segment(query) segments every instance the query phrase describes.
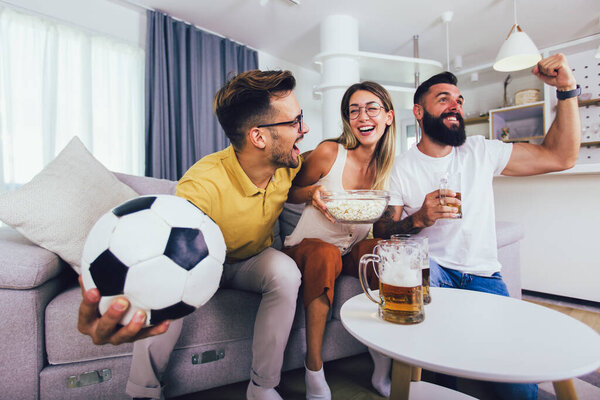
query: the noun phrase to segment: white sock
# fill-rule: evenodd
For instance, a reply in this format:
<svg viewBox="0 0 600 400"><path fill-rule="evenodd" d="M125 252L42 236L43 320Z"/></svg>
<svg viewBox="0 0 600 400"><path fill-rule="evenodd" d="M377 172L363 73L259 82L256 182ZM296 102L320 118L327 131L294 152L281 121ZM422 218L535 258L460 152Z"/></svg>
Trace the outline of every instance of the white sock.
<svg viewBox="0 0 600 400"><path fill-rule="evenodd" d="M391 358L388 357L370 348L367 348L373 360L374 366L373 374L371 379L371 383L378 393L384 397L389 397L391 389Z"/></svg>
<svg viewBox="0 0 600 400"><path fill-rule="evenodd" d="M323 365L319 371L313 371L309 369L305 366L305 375L306 397L307 400L331 400L331 392L325 378L323 367Z"/></svg>
<svg viewBox="0 0 600 400"><path fill-rule="evenodd" d="M248 400L283 400L274 388L265 388L254 384L251 380L248 386L246 396Z"/></svg>

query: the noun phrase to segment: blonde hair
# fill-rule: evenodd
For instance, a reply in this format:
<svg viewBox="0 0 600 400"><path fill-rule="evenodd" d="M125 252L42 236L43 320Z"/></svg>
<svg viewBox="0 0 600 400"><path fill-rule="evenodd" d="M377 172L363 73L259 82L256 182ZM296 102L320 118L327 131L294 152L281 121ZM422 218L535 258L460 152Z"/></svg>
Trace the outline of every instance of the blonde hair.
<svg viewBox="0 0 600 400"><path fill-rule="evenodd" d="M358 147L360 143L353 134L350 123L348 110L351 96L356 92L360 90L364 90L372 93L380 99L386 112L393 111L393 106L391 97L386 89L378 83L370 81L365 81L353 85L348 88L344 94L341 103L341 114L343 126L343 130L341 134L338 138L328 140L342 144L345 148L350 150ZM374 156L376 163L376 170L375 179L371 189L384 190L388 188L389 178L392 168L395 155L396 135L396 122L394 113L391 125L386 126L384 133L377 145Z"/></svg>

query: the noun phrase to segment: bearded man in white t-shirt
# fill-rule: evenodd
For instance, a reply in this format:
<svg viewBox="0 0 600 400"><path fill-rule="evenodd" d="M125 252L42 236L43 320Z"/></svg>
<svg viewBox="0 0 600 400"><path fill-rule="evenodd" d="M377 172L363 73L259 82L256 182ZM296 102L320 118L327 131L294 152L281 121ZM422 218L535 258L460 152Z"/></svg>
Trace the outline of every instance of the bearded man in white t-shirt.
<svg viewBox="0 0 600 400"><path fill-rule="evenodd" d="M450 72L440 73L423 82L415 91L413 112L422 130L422 137L417 145L396 158L390 181L391 200L383 216L374 226L375 237L388 237L393 234L408 233L428 237L430 257L430 285L481 291L508 296L508 292L500 274L501 266L497 258L494 203L492 182L495 175L525 176L563 170L573 167L577 159L581 133L577 96L580 90L564 55L558 54L541 60L531 71L543 82L557 88L556 117L541 144L519 143L510 144L495 140L487 140L481 136L466 137L463 119L463 97L456 84L456 77ZM537 385L490 383L494 392L506 399L537 399ZM461 201L453 191L440 196L440 174L461 172ZM462 209L462 219L456 219L459 204Z"/></svg>

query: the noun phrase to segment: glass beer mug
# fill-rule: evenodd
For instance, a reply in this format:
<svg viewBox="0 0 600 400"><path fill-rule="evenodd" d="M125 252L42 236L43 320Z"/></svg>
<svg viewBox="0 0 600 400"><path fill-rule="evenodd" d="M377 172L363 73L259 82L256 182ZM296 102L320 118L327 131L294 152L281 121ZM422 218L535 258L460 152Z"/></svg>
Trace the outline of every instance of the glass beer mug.
<svg viewBox="0 0 600 400"><path fill-rule="evenodd" d="M401 324L415 324L424 320L424 311L420 248L419 243L395 240L383 240L378 242L373 251L376 254L367 254L361 257L359 268L359 278L363 290L369 299L379 305L379 316L386 321ZM369 262L373 263L373 267L379 279L379 300L375 299L369 289L366 271Z"/></svg>
<svg viewBox="0 0 600 400"><path fill-rule="evenodd" d="M431 302L430 287L430 269L428 247L428 238L424 236L417 236L410 234L395 234L391 236L391 240L400 240L413 241L417 242L420 246L421 253L422 273L423 300L425 305L429 304Z"/></svg>

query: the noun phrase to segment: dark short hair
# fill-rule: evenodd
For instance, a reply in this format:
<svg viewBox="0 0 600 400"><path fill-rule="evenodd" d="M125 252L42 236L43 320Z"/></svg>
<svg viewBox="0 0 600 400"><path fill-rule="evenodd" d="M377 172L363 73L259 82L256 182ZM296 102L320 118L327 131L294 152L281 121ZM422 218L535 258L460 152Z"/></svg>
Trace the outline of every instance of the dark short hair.
<svg viewBox="0 0 600 400"><path fill-rule="evenodd" d="M448 84L457 85L457 79L455 75L448 71L444 71L431 77L419 85L415 92L413 100L414 104L420 104L421 99L433 85L444 83Z"/></svg>
<svg viewBox="0 0 600 400"><path fill-rule="evenodd" d="M236 149L241 149L245 143L245 133L252 127L264 122L272 114L271 103L271 98L286 95L295 88L296 80L290 71L271 71L251 70L239 74L230 80L216 93L213 103L213 109L226 135Z"/></svg>

